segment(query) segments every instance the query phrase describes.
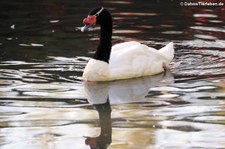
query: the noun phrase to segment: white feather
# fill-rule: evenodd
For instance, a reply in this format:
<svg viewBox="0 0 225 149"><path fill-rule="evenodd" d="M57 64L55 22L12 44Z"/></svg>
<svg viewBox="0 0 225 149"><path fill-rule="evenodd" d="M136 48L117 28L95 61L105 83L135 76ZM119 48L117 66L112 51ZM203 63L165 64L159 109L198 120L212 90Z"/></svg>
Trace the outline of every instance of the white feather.
<svg viewBox="0 0 225 149"><path fill-rule="evenodd" d="M163 66L164 65L168 66L172 60L174 56L174 50L172 42L167 45L159 50L152 48L138 42L126 42L117 44L112 47L109 64L103 61L96 60L92 59L90 60L85 68L83 75L83 79L86 81L107 81L124 79L141 77L142 76L154 75L160 73L164 71Z"/></svg>

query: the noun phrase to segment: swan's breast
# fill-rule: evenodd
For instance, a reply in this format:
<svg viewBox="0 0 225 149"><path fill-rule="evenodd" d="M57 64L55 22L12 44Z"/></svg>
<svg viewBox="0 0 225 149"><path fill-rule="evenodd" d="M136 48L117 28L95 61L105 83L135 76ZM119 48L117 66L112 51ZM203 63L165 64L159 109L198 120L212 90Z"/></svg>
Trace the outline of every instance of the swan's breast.
<svg viewBox="0 0 225 149"><path fill-rule="evenodd" d="M109 67L108 63L107 63L103 61L92 59L90 59L86 66L84 70L83 77L82 75L83 79L83 80L88 81L105 81L109 80L110 76L109 71Z"/></svg>

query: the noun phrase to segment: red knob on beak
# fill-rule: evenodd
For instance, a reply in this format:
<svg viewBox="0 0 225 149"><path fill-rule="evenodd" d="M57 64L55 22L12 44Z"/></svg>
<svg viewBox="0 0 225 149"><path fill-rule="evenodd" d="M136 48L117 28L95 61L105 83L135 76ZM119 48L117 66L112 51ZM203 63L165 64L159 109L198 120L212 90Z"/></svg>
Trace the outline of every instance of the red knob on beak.
<svg viewBox="0 0 225 149"><path fill-rule="evenodd" d="M83 24L88 25L89 24L87 18L84 18L83 20Z"/></svg>
<svg viewBox="0 0 225 149"><path fill-rule="evenodd" d="M96 16L88 16L88 17L83 19L83 24L88 25L95 25L96 23Z"/></svg>

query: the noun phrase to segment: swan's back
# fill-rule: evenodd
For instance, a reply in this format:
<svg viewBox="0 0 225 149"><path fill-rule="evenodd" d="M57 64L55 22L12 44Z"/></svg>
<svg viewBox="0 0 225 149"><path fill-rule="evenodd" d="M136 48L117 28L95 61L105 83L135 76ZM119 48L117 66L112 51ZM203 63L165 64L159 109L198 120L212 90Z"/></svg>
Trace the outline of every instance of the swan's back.
<svg viewBox="0 0 225 149"><path fill-rule="evenodd" d="M174 54L173 43L171 43L159 50L154 49L147 46L138 42L127 42L119 44L118 44L112 47L112 50L109 63L109 68L112 80L123 79L132 78L144 76L157 74L163 71L164 71L163 66L164 65L169 65L172 59Z"/></svg>

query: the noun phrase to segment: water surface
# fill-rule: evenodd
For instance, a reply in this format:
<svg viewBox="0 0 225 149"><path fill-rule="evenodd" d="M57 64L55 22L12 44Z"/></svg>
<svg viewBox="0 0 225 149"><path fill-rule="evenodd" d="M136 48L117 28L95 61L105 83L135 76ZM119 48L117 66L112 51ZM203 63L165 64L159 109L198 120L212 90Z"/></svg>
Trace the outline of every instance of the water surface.
<svg viewBox="0 0 225 149"><path fill-rule="evenodd" d="M146 0L142 1L131 0L107 1L74 1L70 0L62 1L29 1L25 0L21 2L1 0L0 5L0 51L0 149L22 149L26 148L35 149L83 149L93 147L97 147L113 149L145 149L205 148L213 148L218 149L225 148L225 53L225 29L224 6L216 7L185 7L174 1L163 2L159 0L150 2ZM114 18L113 44L128 41L136 40L158 49L172 40L175 44L175 57L167 73L134 79L92 84L85 84L80 80L83 70L88 60L93 54L98 43L98 31L83 33L76 29L82 26L82 21L91 8L102 5L110 10Z"/></svg>

